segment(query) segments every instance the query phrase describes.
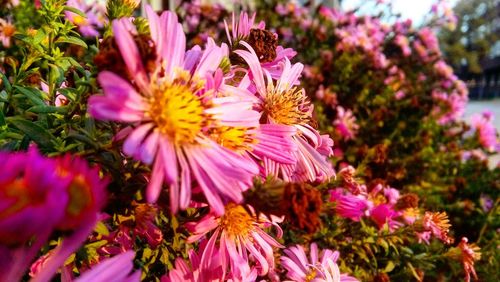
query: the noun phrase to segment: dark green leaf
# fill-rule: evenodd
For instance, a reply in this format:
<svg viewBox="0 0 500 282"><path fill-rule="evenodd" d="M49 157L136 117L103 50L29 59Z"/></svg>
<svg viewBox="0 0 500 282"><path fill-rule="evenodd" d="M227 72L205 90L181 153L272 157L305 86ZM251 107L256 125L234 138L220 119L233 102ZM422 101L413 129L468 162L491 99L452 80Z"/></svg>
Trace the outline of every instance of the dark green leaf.
<svg viewBox="0 0 500 282"><path fill-rule="evenodd" d="M60 107L44 105L40 105L38 106L34 106L28 109L28 111L36 113L56 113L63 114L67 112L67 107L62 106Z"/></svg>
<svg viewBox="0 0 500 282"><path fill-rule="evenodd" d="M28 136L32 140L42 147L51 149L52 145L51 141L53 137L48 131L35 123L31 121L19 118L10 118L6 120L16 127Z"/></svg>
<svg viewBox="0 0 500 282"><path fill-rule="evenodd" d="M42 106L46 105L41 96L40 90L32 88L27 88L15 85L14 84L14 88L17 90L32 102L33 104Z"/></svg>

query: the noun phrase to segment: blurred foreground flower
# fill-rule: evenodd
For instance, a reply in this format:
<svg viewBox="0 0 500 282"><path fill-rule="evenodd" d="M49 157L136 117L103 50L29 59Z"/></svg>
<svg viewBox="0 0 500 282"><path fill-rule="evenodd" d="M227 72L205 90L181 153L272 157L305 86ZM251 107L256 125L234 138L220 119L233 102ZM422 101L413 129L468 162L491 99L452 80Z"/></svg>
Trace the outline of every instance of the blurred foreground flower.
<svg viewBox="0 0 500 282"><path fill-rule="evenodd" d="M48 281L55 273L58 267L62 265L68 256L80 246L92 230L97 221L97 214L104 205L107 180L100 179L98 168L90 169L84 160L67 156L62 158L52 159L41 156L34 147L27 152L0 153L0 212L0 281L17 281L24 273L39 250L47 241L54 230L71 231L70 235L62 241L60 245L53 250L33 281Z"/></svg>

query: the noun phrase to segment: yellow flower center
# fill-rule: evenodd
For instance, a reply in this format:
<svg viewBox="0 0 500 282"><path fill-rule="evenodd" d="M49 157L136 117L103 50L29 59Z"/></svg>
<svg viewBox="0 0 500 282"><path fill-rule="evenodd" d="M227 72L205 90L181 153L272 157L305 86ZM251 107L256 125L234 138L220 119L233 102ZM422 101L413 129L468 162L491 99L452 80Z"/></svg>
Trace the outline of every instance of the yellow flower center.
<svg viewBox="0 0 500 282"><path fill-rule="evenodd" d="M265 122L271 121L278 124L290 125L299 124L306 124L310 119L310 113L309 109L310 103L307 99L302 90L294 87L286 92L282 93L273 90L269 91L265 98L263 113L262 117Z"/></svg>
<svg viewBox="0 0 500 282"><path fill-rule="evenodd" d="M74 24L79 26L81 25L85 25L87 21L86 18L83 17L79 15L75 15L73 18L73 22Z"/></svg>
<svg viewBox="0 0 500 282"><path fill-rule="evenodd" d="M92 201L92 197L89 185L82 175L78 175L74 177L74 178L68 189L69 195L69 200L67 210L67 214L71 216L79 216L83 210L87 207L91 205Z"/></svg>
<svg viewBox="0 0 500 282"><path fill-rule="evenodd" d="M220 226L231 236L246 236L253 228L254 220L242 206L231 203L225 207L225 212L220 221Z"/></svg>
<svg viewBox="0 0 500 282"><path fill-rule="evenodd" d="M0 219L4 218L21 210L32 202L37 200L31 197L34 195L30 195L30 191L28 189L25 185L23 179L17 179L7 184L5 188L4 186L3 193L9 198L15 198L15 202L11 206L4 210L0 212Z"/></svg>
<svg viewBox="0 0 500 282"><path fill-rule="evenodd" d="M312 281L312 280L317 277L315 276L317 275L316 269L314 269L314 268L310 270L307 274L305 278L305 281L308 282Z"/></svg>
<svg viewBox="0 0 500 282"><path fill-rule="evenodd" d="M161 133L170 137L173 142L177 144L182 143L193 143L195 138L202 129L205 124L206 117L203 112L204 108L199 97L194 94L200 85L200 84L195 85L193 91L193 86L188 83L179 83L175 81L173 83L169 83L153 91L153 95L149 100L149 109L148 114L155 124L158 129Z"/></svg>
<svg viewBox="0 0 500 282"><path fill-rule="evenodd" d="M15 32L16 30L14 26L9 24L5 24L7 25L3 26L2 31L3 32L5 37L12 37L12 36Z"/></svg>
<svg viewBox="0 0 500 282"><path fill-rule="evenodd" d="M210 130L210 137L220 145L224 147L234 151L238 151L251 150L251 146L257 142L253 135L248 133L249 128L243 127L230 127L222 126Z"/></svg>

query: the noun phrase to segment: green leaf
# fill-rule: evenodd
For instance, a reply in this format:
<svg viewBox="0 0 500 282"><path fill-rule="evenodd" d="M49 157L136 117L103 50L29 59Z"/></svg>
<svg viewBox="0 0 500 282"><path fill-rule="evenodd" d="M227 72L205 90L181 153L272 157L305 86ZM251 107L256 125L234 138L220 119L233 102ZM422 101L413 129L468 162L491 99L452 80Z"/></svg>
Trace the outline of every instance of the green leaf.
<svg viewBox="0 0 500 282"><path fill-rule="evenodd" d="M63 106L59 107L54 106L42 105L37 105L39 106L34 106L28 109L28 111L35 113L56 113L63 114L67 112L67 107Z"/></svg>
<svg viewBox="0 0 500 282"><path fill-rule="evenodd" d="M79 15L84 18L87 18L86 14L82 11L73 7L68 6L64 6L63 10L72 12Z"/></svg>
<svg viewBox="0 0 500 282"><path fill-rule="evenodd" d="M40 90L32 88L27 88L15 85L14 84L14 88L17 90L32 102L33 104L42 106L46 105L41 96Z"/></svg>
<svg viewBox="0 0 500 282"><path fill-rule="evenodd" d="M53 137L48 131L35 123L31 121L19 118L8 118L7 121L16 127L28 136L32 140L42 147L47 148L52 148L52 143L51 141Z"/></svg>
<svg viewBox="0 0 500 282"><path fill-rule="evenodd" d="M395 265L393 261L388 261L388 262L384 270L383 271L384 273L388 273L392 271L395 267Z"/></svg>
<svg viewBox="0 0 500 282"><path fill-rule="evenodd" d="M77 37L69 36L61 36L63 37L59 37L55 42L56 43L67 43L80 46L85 48L87 49L88 47L86 43L81 39Z"/></svg>
<svg viewBox="0 0 500 282"><path fill-rule="evenodd" d="M1 79L2 77L3 85L4 85L6 90L10 92L12 88L12 87L9 81L8 80L8 79L4 73L0 71Z"/></svg>

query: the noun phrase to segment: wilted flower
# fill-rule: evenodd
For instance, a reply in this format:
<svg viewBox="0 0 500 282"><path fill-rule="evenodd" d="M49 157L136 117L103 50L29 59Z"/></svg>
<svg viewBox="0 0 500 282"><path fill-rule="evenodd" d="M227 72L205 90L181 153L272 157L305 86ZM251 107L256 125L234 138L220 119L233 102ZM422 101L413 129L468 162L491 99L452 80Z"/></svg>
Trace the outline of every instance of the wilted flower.
<svg viewBox="0 0 500 282"><path fill-rule="evenodd" d="M446 255L452 258L461 262L465 272L465 281L470 282L471 278L471 274L476 281L478 278L474 267L474 263L482 258L481 257L480 248L475 244L469 244L467 238L463 237L457 247L450 249Z"/></svg>

